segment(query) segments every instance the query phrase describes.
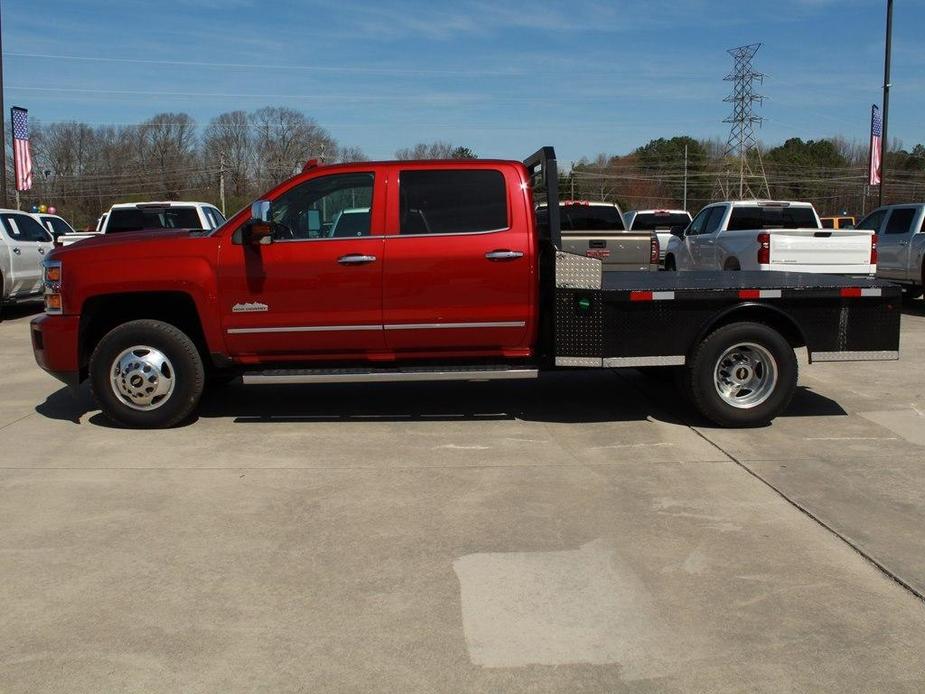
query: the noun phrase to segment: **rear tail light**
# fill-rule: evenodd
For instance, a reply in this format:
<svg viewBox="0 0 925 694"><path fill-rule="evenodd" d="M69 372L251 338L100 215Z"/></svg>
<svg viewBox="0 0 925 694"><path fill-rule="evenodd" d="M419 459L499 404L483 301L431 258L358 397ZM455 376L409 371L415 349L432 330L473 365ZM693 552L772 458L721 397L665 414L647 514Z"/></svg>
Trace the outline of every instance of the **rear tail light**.
<svg viewBox="0 0 925 694"><path fill-rule="evenodd" d="M770 264L770 234L766 232L758 233L757 240L759 247L757 257L758 264L763 265Z"/></svg>
<svg viewBox="0 0 925 694"><path fill-rule="evenodd" d="M878 237L876 233L871 236L870 259L870 265L878 265Z"/></svg>
<svg viewBox="0 0 925 694"><path fill-rule="evenodd" d="M660 255L660 245L657 237L653 236L650 243L650 264L658 264Z"/></svg>

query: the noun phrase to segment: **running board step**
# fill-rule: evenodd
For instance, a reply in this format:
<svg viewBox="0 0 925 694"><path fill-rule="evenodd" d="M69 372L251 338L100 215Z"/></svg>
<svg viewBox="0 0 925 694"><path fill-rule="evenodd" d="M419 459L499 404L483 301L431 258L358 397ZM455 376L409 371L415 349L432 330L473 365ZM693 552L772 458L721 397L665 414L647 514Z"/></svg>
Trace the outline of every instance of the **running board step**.
<svg viewBox="0 0 925 694"><path fill-rule="evenodd" d="M529 379L538 378L538 370L530 368L512 368L508 366L483 366L485 367L433 368L415 368L411 367L383 369L280 369L245 372L242 377L243 383L249 385L266 384L354 383L385 382L460 381L475 381Z"/></svg>

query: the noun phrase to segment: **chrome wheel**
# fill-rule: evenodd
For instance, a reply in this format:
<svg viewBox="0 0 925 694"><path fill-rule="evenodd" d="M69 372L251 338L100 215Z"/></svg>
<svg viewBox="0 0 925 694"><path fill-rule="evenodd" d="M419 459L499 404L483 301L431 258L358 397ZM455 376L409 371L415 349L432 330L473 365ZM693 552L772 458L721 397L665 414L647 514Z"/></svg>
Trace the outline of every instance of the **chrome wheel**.
<svg viewBox="0 0 925 694"><path fill-rule="evenodd" d="M767 349L755 343L742 343L729 348L718 359L714 371L714 384L718 395L727 404L740 409L750 409L762 404L771 396L777 386L778 378L778 368L775 359Z"/></svg>
<svg viewBox="0 0 925 694"><path fill-rule="evenodd" d="M121 402L133 409L140 411L149 411L154 410L166 403L173 392L176 384L173 366L164 353L150 346L138 345L125 350L115 359L110 370L112 390Z"/></svg>

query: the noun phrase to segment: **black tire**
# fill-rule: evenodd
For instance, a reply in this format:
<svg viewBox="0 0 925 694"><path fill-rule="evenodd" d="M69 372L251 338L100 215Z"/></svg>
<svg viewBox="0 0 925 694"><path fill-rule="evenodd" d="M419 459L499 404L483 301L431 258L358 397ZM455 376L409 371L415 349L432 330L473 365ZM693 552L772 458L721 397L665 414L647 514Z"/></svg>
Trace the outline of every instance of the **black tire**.
<svg viewBox="0 0 925 694"><path fill-rule="evenodd" d="M676 262L674 257L669 255L665 259L665 271L677 271Z"/></svg>
<svg viewBox="0 0 925 694"><path fill-rule="evenodd" d="M683 383L692 403L701 414L713 422L724 427L752 427L765 425L788 408L796 389L798 376L798 364L793 348L781 334L765 324L749 322L726 325L710 334L695 350L685 371ZM727 351L744 344L756 345L766 351L773 360L776 367L776 378L771 370L769 392L764 401L747 408L737 406L725 401L718 391L716 372L721 358Z"/></svg>
<svg viewBox="0 0 925 694"><path fill-rule="evenodd" d="M923 288L919 286L902 286L902 299L905 301L911 301L917 299L923 295Z"/></svg>
<svg viewBox="0 0 925 694"><path fill-rule="evenodd" d="M737 259L731 258L727 259L724 265L724 271L741 271L740 265Z"/></svg>
<svg viewBox="0 0 925 694"><path fill-rule="evenodd" d="M175 326L157 320L137 320L120 325L105 335L96 347L90 360L89 375L92 394L106 416L119 423L134 428L169 428L185 420L195 409L202 395L205 379L202 359L195 345L189 337ZM172 389L154 409L140 410L129 406L116 391L112 376L116 361L124 352L136 346L146 346L159 351L167 358L170 368L166 375L173 384Z"/></svg>

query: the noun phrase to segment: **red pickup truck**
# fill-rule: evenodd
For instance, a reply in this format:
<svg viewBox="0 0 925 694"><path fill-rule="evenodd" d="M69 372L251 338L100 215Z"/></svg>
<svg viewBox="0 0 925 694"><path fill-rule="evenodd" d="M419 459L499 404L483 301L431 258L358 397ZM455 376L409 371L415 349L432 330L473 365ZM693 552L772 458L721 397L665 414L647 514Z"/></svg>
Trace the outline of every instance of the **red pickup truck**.
<svg viewBox="0 0 925 694"><path fill-rule="evenodd" d="M703 414L721 425L742 426L768 422L786 408L798 383L794 347L806 346L812 360L898 359L900 289L875 280L778 273L604 273L600 260L562 253L555 153L545 147L524 162L484 160L356 163L306 168L215 230L119 234L55 250L45 264L46 312L30 325L37 364L73 387L87 379L105 415L134 427L168 427L192 415L206 384L242 377L246 383L533 378L543 369L683 366L686 391ZM534 209L545 202L550 212L538 225Z"/></svg>

